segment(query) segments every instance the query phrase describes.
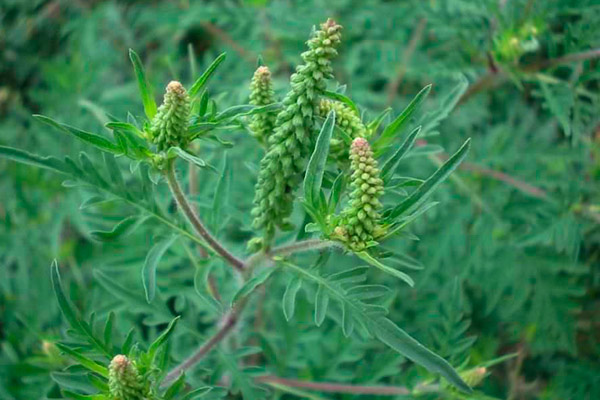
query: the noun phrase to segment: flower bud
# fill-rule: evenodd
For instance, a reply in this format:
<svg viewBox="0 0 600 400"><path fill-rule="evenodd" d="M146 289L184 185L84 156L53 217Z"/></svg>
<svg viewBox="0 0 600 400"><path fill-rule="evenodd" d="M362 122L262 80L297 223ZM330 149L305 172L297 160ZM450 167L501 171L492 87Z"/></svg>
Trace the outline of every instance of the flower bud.
<svg viewBox="0 0 600 400"><path fill-rule="evenodd" d="M150 138L153 143L156 144L159 151L163 151L167 150L171 147L177 146L183 148L187 146L188 142L188 127L190 111L190 99L188 93L180 82L176 81L171 81L167 86L163 102L152 121L150 129Z"/></svg>
<svg viewBox="0 0 600 400"><path fill-rule="evenodd" d="M250 97L250 104L258 106L265 106L276 102L272 85L271 73L267 66L259 66L255 72L250 87L251 92ZM264 112L252 116L250 126L252 134L261 144L266 145L268 137L272 135L275 126L276 114L272 112Z"/></svg>
<svg viewBox="0 0 600 400"><path fill-rule="evenodd" d="M55 360L60 360L61 356L60 352L57 346L52 342L46 340L42 340L42 350L45 355L49 358Z"/></svg>
<svg viewBox="0 0 600 400"><path fill-rule="evenodd" d="M109 391L113 400L144 400L147 394L141 377L135 365L124 355L117 355L112 360L109 366Z"/></svg>
<svg viewBox="0 0 600 400"><path fill-rule="evenodd" d="M468 386L474 387L480 384L487 375L487 369L484 367L475 367L477 368L470 369L459 374L464 381Z"/></svg>
<svg viewBox="0 0 600 400"><path fill-rule="evenodd" d="M366 139L360 137L353 140L350 151L351 168L352 172L351 181L351 192L348 204L338 219L334 219L334 228L331 238L342 242L352 251L362 251L366 249L368 244L384 234L384 230L380 224L380 216L377 210L381 208L381 204L378 199L383 193L383 182L379 175L379 171L370 146Z"/></svg>

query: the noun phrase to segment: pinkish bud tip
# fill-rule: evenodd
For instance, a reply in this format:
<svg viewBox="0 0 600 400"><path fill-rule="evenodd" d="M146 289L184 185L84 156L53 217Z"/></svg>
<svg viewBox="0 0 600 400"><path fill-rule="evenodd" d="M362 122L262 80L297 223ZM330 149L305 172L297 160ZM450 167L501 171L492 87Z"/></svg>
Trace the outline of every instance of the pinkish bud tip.
<svg viewBox="0 0 600 400"><path fill-rule="evenodd" d="M115 369L119 369L119 370L123 369L128 366L130 362L128 358L124 355L116 355L111 361L111 366Z"/></svg>
<svg viewBox="0 0 600 400"><path fill-rule="evenodd" d="M255 72L255 75L256 79L266 80L270 78L271 76L271 72L267 66L259 66Z"/></svg>
<svg viewBox="0 0 600 400"><path fill-rule="evenodd" d="M328 18L324 25L326 27L324 28L329 28L333 27L338 26L338 25L335 20L331 19L333 18Z"/></svg>
<svg viewBox="0 0 600 400"><path fill-rule="evenodd" d="M358 149L363 149L368 148L370 147L368 142L365 138L359 137L355 139L354 139L352 143L352 147Z"/></svg>
<svg viewBox="0 0 600 400"><path fill-rule="evenodd" d="M172 81L167 85L166 89L168 92L172 92L183 93L185 90L183 86L180 82L176 81Z"/></svg>

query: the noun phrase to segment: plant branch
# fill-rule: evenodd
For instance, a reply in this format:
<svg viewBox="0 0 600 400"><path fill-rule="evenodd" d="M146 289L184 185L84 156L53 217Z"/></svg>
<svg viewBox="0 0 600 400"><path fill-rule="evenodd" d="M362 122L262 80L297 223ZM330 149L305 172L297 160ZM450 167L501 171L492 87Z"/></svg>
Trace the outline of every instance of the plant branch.
<svg viewBox="0 0 600 400"><path fill-rule="evenodd" d="M198 194L197 179L197 170L193 163L189 162L189 174L188 178L189 182L189 195L192 199ZM202 258L207 258L208 254L205 249L198 245L198 251Z"/></svg>
<svg viewBox="0 0 600 400"><path fill-rule="evenodd" d="M387 102L388 106L391 105L396 95L404 77L408 65L412 56L424 33L427 22L427 18L421 18L418 22L403 53L402 59L403 61L397 69L395 80L391 81L387 89Z"/></svg>
<svg viewBox="0 0 600 400"><path fill-rule="evenodd" d="M523 343L519 345L518 355L513 365L513 368L509 372L509 392L507 400L512 400L516 398L518 394L521 381L520 375L523 362L526 356L526 352L525 347Z"/></svg>
<svg viewBox="0 0 600 400"><path fill-rule="evenodd" d="M239 315L245 306L247 300L242 300L222 318L219 330L210 338L205 342L188 358L168 373L161 385L164 386L178 378L180 374L193 366L203 359L218 343L224 339L237 323ZM269 257L325 248L340 245L332 241L325 241L317 239L312 239L274 248L267 254L263 253L257 254L244 261L239 260L239 270L250 267L262 257L266 256ZM192 214L196 222L200 224L206 233L207 233L200 221L193 212L182 193L175 176L173 162L170 163L167 170L167 176L169 184L180 206L189 218L188 212ZM214 249L220 254L218 248L226 252L226 250L219 247ZM194 224L192 219L190 217L190 222ZM200 231L198 232L204 237Z"/></svg>
<svg viewBox="0 0 600 400"><path fill-rule="evenodd" d="M305 381L293 379L283 378L271 375L255 378L259 382L280 384L284 386L331 393L367 394L380 395L409 395L413 392L406 387L400 386L372 386L345 384L330 382L319 382ZM436 386L421 386L415 389L421 392L434 392L440 389Z"/></svg>
<svg viewBox="0 0 600 400"><path fill-rule="evenodd" d="M493 170L470 162L465 162L460 168L464 170L474 172L494 179L507 184L527 194L541 199L548 200L548 194L543 190L526 182L522 181L502 172Z"/></svg>
<svg viewBox="0 0 600 400"><path fill-rule="evenodd" d="M545 60L522 67L525 72L533 72L573 62L592 60L600 57L600 48L597 48L586 51L575 53L568 54L563 56L551 59Z"/></svg>
<svg viewBox="0 0 600 400"><path fill-rule="evenodd" d="M517 68L522 72L527 73L533 73L545 69L573 62L585 61L600 58L600 48L597 48L582 52L569 54L552 59L544 60ZM508 76L505 72L492 70L482 77L472 85L469 88L460 99L457 106L459 106L466 102L476 94L491 87L497 86L508 80Z"/></svg>
<svg viewBox="0 0 600 400"><path fill-rule="evenodd" d="M170 160L168 164L165 174L172 193L178 205L196 231L207 243L213 250L227 261L231 266L240 271L242 271L245 267L245 263L230 252L215 238L210 233L199 218L188 202L176 178L174 164L174 160Z"/></svg>
<svg viewBox="0 0 600 400"><path fill-rule="evenodd" d="M221 40L239 54L243 58L247 61L251 63L255 63L257 56L247 50L241 45L237 42L226 32L222 29L210 22L202 22L201 24L203 28L207 30L211 34Z"/></svg>
<svg viewBox="0 0 600 400"><path fill-rule="evenodd" d="M286 255L296 253L322 249L330 247L341 247L340 243L333 241L317 239L310 239L301 241L272 248L268 255L273 256Z"/></svg>
<svg viewBox="0 0 600 400"><path fill-rule="evenodd" d="M240 302L236 308L231 309L228 313L224 315L221 321L220 326L217 332L205 342L188 358L169 372L161 384L161 386L165 386L180 376L184 372L202 360L217 344L223 340L234 327L237 322L239 315L245 304L245 302Z"/></svg>
<svg viewBox="0 0 600 400"><path fill-rule="evenodd" d="M317 239L309 239L307 240L301 241L272 248L272 249L265 253L258 253L248 258L246 262L246 266L252 266L264 257L270 259L273 257L280 256L309 251L322 249L332 247L341 247L340 243L332 241Z"/></svg>
<svg viewBox="0 0 600 400"><path fill-rule="evenodd" d="M517 189L522 192L537 198L545 200L550 200L548 193L542 189L516 178L508 174L498 171L473 163L464 161L459 167L459 169L476 173L483 175L504 183ZM433 156L441 162L447 160L449 156L445 153L440 154ZM418 141L417 146L422 146L427 144L427 141L421 139Z"/></svg>

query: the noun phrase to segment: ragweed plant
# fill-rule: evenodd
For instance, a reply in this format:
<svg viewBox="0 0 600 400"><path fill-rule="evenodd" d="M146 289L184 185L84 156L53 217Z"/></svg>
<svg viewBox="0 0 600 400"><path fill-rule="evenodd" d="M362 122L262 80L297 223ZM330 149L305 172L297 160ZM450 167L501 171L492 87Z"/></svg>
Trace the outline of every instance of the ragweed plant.
<svg viewBox="0 0 600 400"><path fill-rule="evenodd" d="M298 293L302 287L314 304L313 322L320 327L328 316L351 343L355 340L374 341L424 367L434 375L425 377L412 388L396 388L394 393L416 395L432 391L459 396L472 390L465 381L480 383L485 371L472 378L475 365L459 372L385 316L392 292L384 285L367 283L367 273L385 273L413 285L413 279L401 270L400 255L384 247L387 240L402 233L411 222L436 204L428 201L432 192L464 159L470 146L468 141L426 180L396 176L396 171L414 145L421 128L413 129L400 144L397 140L431 89L425 87L401 114L383 128L383 116L363 123L358 105L343 93L327 91L327 80L334 79L332 61L341 38L341 26L330 19L314 32L302 57L304 62L291 77L291 89L280 105L274 101L268 69L260 67L253 76L251 104L234 106L220 112L206 85L225 56L221 54L189 88L174 80L167 85L163 102L158 108L138 55L130 52L146 116L105 123L112 135L91 133L38 115L39 120L104 152L102 163L82 152L79 159L44 157L13 148L0 146L0 156L67 176L67 186L79 186L89 195L82 207L102 210L107 201L125 203L130 214L110 230L90 232L96 240L113 241L126 240L127 235L150 218L162 229L159 241L150 249L141 270L144 298L140 299L101 271L95 278L120 300L133 301L159 328L143 334L156 339L134 343L133 330L116 344L114 313L109 314L101 335L93 316L86 320L71 303L61 281L58 263L51 264L52 285L64 316L70 325L69 339L55 344L72 362L62 373L86 383L62 388L66 397L119 400L217 398L240 392L244 399L264 399L268 390L292 387L299 382L272 375L281 367L267 362L268 344L254 349L249 324L238 324L249 317L243 311L256 306L254 293L262 286L269 285L276 275L285 276L286 283L280 310L289 322L297 312ZM245 255L211 228L219 223L206 224L182 187L176 162L186 162L190 168L205 168L210 174L216 170L202 158L203 144L216 144L226 149L234 146L225 135L241 128L250 117L253 136L267 148L258 170L252 225L261 239L254 254ZM194 277L194 287L202 300L217 317L211 336L201 341L197 331L207 325L185 321L190 316L178 312L180 305L162 304L156 270L164 255L177 242L200 272L207 263L232 267L220 274L222 281L211 285L209 294L199 289L201 278ZM326 272L328 257L335 252L368 264ZM218 217L229 170L226 163L215 191L213 210ZM279 230L290 230L293 218L301 239L283 242ZM299 265L296 253L320 252L313 265ZM171 346L169 341L176 327L185 331L189 338ZM245 357L256 353L263 369L251 368ZM231 335L236 337L227 352L215 348ZM292 214L294 203L300 203L305 214L299 219ZM369 387L368 394L390 393L387 388ZM216 357L215 363L196 368L208 355ZM183 221L168 211L174 201ZM164 202L163 181L172 195ZM203 250L198 256L189 248L193 245ZM189 352L190 344L200 341L198 349ZM123 168L122 159L130 159L129 168ZM172 354L172 347L189 350ZM339 163L340 154L349 158ZM433 383L440 375L445 381ZM276 120L270 115L279 109ZM298 192L302 201L293 201ZM345 389L353 394L352 384Z"/></svg>

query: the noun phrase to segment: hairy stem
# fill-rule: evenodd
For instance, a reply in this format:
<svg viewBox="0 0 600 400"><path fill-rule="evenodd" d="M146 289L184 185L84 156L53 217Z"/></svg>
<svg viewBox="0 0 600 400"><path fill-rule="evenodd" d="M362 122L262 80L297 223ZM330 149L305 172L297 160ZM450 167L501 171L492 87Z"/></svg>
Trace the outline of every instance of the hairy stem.
<svg viewBox="0 0 600 400"><path fill-rule="evenodd" d="M169 372L161 384L161 386L165 386L180 376L184 372L195 365L200 361L219 343L223 340L234 327L236 325L239 315L245 304L245 302L240 302L236 308L231 309L228 313L224 315L220 323L220 327L216 333L205 342L189 357Z"/></svg>
<svg viewBox="0 0 600 400"><path fill-rule="evenodd" d="M322 249L332 247L342 247L341 243L332 241L317 239L310 239L275 247L266 252L256 254L247 259L246 264L249 268L264 258L270 259L275 256L280 256L309 251Z"/></svg>
<svg viewBox="0 0 600 400"><path fill-rule="evenodd" d="M243 58L247 61L252 64L256 64L257 55L249 51L243 46L234 40L226 31L222 29L210 22L202 22L201 24L203 28L207 30L208 32L224 42L225 44L229 46L235 51Z"/></svg>
<svg viewBox="0 0 600 400"><path fill-rule="evenodd" d="M197 170L191 161L189 164L189 178L188 176L189 184L189 195L192 199L194 197L198 194L197 179ZM208 254L205 249L198 245L198 252L202 258L207 258Z"/></svg>
<svg viewBox="0 0 600 400"><path fill-rule="evenodd" d="M545 200L549 200L549 196L547 192L542 189L521 180L508 174L498 171L473 163L467 162L463 162L459 167L459 169L476 173L486 176L504 183L517 189L522 192L534 197L535 197ZM435 155L433 159L441 163L448 159L449 155L445 153L440 153L439 155ZM427 144L427 141L423 140L419 140L416 146L423 146Z"/></svg>
<svg viewBox="0 0 600 400"><path fill-rule="evenodd" d="M568 54L557 58L545 60L517 68L524 73L534 73L538 71L574 62L578 62L597 59L600 58L600 48L596 48L590 50L577 53ZM492 70L471 85L467 91L461 97L457 105L459 106L466 102L476 94L489 88L500 85L509 80L508 74L502 71Z"/></svg>
<svg viewBox="0 0 600 400"><path fill-rule="evenodd" d="M233 267L240 271L244 270L245 263L230 252L215 238L211 235L188 202L176 178L175 171L174 160L171 160L168 164L166 171L166 177L172 193L178 205L196 231L207 243L214 251L222 257Z"/></svg>
<svg viewBox="0 0 600 400"><path fill-rule="evenodd" d="M272 256L285 255L302 252L322 249L330 247L341 247L341 244L337 242L318 239L310 239L306 240L297 242L272 248L268 255Z"/></svg>
<svg viewBox="0 0 600 400"><path fill-rule="evenodd" d="M323 392L336 393L364 394L383 395L409 395L413 392L406 387L400 386L371 386L346 384L331 382L319 382L305 381L293 379L283 378L271 375L255 378L258 382L279 384L288 387L299 388ZM432 392L439 391L439 387L431 385L432 386L421 386L417 388L420 392Z"/></svg>
<svg viewBox="0 0 600 400"><path fill-rule="evenodd" d="M525 72L536 71L541 69L545 69L568 63L575 62L585 61L600 58L600 48L597 48L585 51L576 53L571 53L557 58L545 60L524 67Z"/></svg>
<svg viewBox="0 0 600 400"><path fill-rule="evenodd" d="M394 80L389 85L387 89L387 106L391 106L405 75L408 65L424 33L427 22L427 18L421 18L417 23L417 24L411 35L410 39L403 53L402 59L403 61L397 69L396 76Z"/></svg>

